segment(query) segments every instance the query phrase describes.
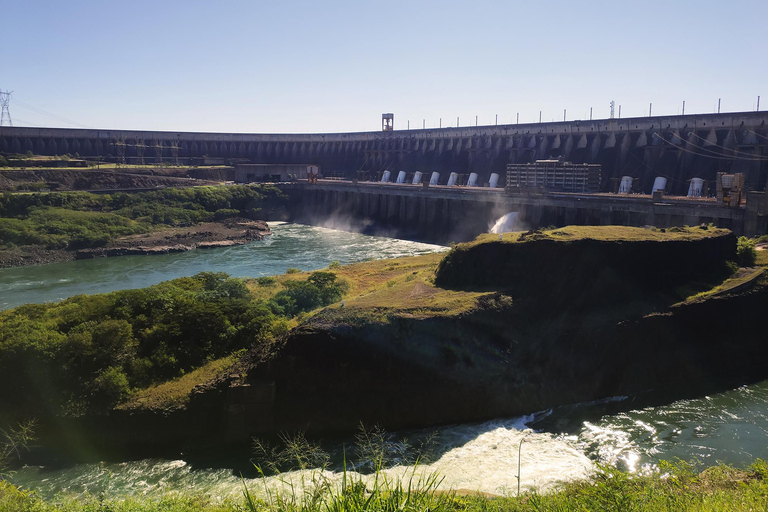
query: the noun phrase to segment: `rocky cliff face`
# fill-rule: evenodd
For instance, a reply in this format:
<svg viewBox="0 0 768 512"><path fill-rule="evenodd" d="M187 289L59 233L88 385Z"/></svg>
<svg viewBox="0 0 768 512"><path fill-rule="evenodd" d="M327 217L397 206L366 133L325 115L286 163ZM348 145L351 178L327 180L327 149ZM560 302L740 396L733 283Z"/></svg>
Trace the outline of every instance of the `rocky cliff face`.
<svg viewBox="0 0 768 512"><path fill-rule="evenodd" d="M767 376L761 363L768 354L768 346L763 343L761 314L768 302L768 288L762 285L751 292L676 306L654 314L624 318L618 312L574 313L566 311L540 310L545 305L522 301L499 305L499 297L492 297L470 314L458 317L423 320L395 317L386 323L355 326L324 322L329 315L322 314L292 334L274 360L249 369L250 384L262 387L266 382L275 389L271 408L262 407L264 423L252 422L254 431L267 432L271 430L353 431L360 421L393 429L520 415L560 405L665 388L690 387L697 384L745 382Z"/></svg>

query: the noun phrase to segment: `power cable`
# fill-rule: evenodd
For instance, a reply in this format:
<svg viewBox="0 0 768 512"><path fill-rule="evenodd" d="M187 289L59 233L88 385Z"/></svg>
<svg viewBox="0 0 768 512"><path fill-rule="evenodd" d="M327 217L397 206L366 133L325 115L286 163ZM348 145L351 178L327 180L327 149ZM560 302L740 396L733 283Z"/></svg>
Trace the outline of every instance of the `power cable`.
<svg viewBox="0 0 768 512"><path fill-rule="evenodd" d="M677 148L683 151L699 156L706 158L722 160L733 160L733 157L729 157L723 156L715 151L707 150L718 155L720 156L715 156L699 153L682 146L675 145L670 141L664 138L660 135L658 133L654 132L660 140ZM768 160L768 158L741 158L741 160L750 161L760 161L760 162ZM706 150L705 148L700 147L697 149Z"/></svg>
<svg viewBox="0 0 768 512"><path fill-rule="evenodd" d="M751 153L748 153L728 148L724 146L716 144L711 144L711 145L732 153L735 155L744 155L747 157L755 157L755 155ZM703 141L708 142L708 140L698 135L692 131L690 134L699 139ZM699 147L700 149L718 154L720 154L715 151L704 147Z"/></svg>
<svg viewBox="0 0 768 512"><path fill-rule="evenodd" d="M20 105L21 107L31 111L66 123L75 126L82 128L90 128L90 127L69 119L52 113L45 110L26 103L14 97L14 103Z"/></svg>

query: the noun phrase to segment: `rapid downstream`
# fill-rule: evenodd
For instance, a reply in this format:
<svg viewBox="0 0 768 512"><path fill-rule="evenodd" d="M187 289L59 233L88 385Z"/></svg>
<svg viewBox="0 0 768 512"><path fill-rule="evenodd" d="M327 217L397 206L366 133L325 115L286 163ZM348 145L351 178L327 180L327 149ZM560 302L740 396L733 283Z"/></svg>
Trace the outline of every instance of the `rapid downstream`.
<svg viewBox="0 0 768 512"><path fill-rule="evenodd" d="M560 481L582 477L593 471L595 462L616 465L634 472L653 470L660 460L699 458L704 465L722 462L743 466L758 458L768 458L768 381L712 395L647 407L632 397L618 397L600 402L568 406L521 418L500 419L480 424L454 425L438 429L433 461L419 466L421 474L439 473L443 488L468 489L501 494L516 494L518 483L518 457L520 453L520 481L522 489L545 489ZM273 235L267 239L242 246L156 256L132 256L75 261L43 266L0 270L0 308L6 309L24 303L58 300L76 294L140 287L202 271L223 271L235 276L259 276L280 274L293 267L306 271L327 267L330 262L350 263L371 258L388 258L447 249L443 247L293 224L271 223ZM251 454L245 453L210 464L180 460L145 460L117 463L29 466L15 472L12 482L51 497L59 493L78 495L86 493L115 497L187 490L222 498L240 498L243 487L239 469L247 466ZM300 487L320 475L332 482L341 479L337 456L328 471L313 470L290 472L267 480L266 486L273 489L291 481ZM395 434L413 442L430 436L431 430ZM389 476L410 475L411 465L386 470ZM265 488L263 482L246 478L245 485L256 492ZM336 441L325 448L338 454L343 443Z"/></svg>

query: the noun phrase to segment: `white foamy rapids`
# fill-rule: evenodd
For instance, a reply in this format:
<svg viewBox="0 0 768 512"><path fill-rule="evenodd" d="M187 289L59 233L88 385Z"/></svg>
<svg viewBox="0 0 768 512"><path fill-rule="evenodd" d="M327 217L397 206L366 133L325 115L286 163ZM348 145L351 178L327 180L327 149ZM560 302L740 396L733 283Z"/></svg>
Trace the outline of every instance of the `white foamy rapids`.
<svg viewBox="0 0 768 512"><path fill-rule="evenodd" d="M444 479L440 487L447 489L462 489L506 495L517 493L518 453L520 464L520 486L522 490L547 489L558 483L586 477L590 474L594 467L593 463L575 447L575 439L564 438L524 428L524 422L531 418L524 418L516 421L498 421L475 426L472 438L468 426L454 427L455 434L461 435L461 430L470 440L448 451L433 464L426 465L422 469L428 472L436 472ZM445 431L444 435L453 433ZM479 428L482 432L476 435Z"/></svg>
<svg viewBox="0 0 768 512"><path fill-rule="evenodd" d="M575 439L560 437L527 429L525 423L530 417L515 420L494 421L478 425L460 425L442 429L439 436L444 448L443 456L431 464L398 466L383 471L379 476L391 485L401 482L407 487L411 482L415 488L435 475L439 484L437 489L476 491L504 495L517 494L518 452L522 440L520 464L521 490L546 490L561 482L584 478L594 470L594 464L576 448ZM61 493L72 495L97 494L117 498L133 495L158 495L176 492L200 492L216 500L242 499L244 484L253 495L264 498L277 495L301 497L324 485L341 486L344 476L342 472L315 470L293 471L262 479L242 479L228 470L193 469L184 461L143 460L116 464L82 464L62 470L26 467L13 476L14 483L36 490L49 497ZM375 476L348 472L346 478L356 481L360 478L370 488Z"/></svg>
<svg viewBox="0 0 768 512"><path fill-rule="evenodd" d="M516 495L518 486L518 454L520 454L520 492L534 490L545 491L560 483L587 477L594 471L594 463L575 447L575 438L563 438L525 428L523 423L530 418L523 418L518 420L495 421L479 425L465 425L447 428L441 432L441 439L456 447L447 450L435 463L414 466L398 466L382 471L378 478L390 483L403 482L404 487L413 482L415 487L428 481L431 476L436 476L439 490L477 491L501 495ZM333 485L340 485L344 474L325 471L300 471L269 478L265 483L254 479L246 484L261 496L277 491L288 492L292 489L301 489L302 493L310 490L320 482L327 482ZM348 473L347 477L355 481L360 478L370 487L376 476Z"/></svg>
<svg viewBox="0 0 768 512"><path fill-rule="evenodd" d="M500 234L506 232L519 231L524 229L523 223L519 220L519 216L518 212L510 212L499 218L490 229L490 233Z"/></svg>
<svg viewBox="0 0 768 512"><path fill-rule="evenodd" d="M514 420L495 421L478 425L461 425L441 430L441 441L452 447L433 463L414 466L397 466L383 471L378 475L379 483L383 480L391 484L402 482L405 487L411 482L417 487L424 484L434 475L437 479L437 489L444 490L476 491L506 496L516 495L518 486L518 454L520 454L520 492L534 490L545 491L560 483L585 478L594 471L594 463L576 448L576 439L535 432L524 427L530 416ZM305 494L320 485L328 484L340 486L344 477L343 473L316 470L290 472L263 480L247 480L246 484L250 491L263 498L269 494L282 493ZM349 472L346 477L356 482L359 478L370 488L376 476Z"/></svg>

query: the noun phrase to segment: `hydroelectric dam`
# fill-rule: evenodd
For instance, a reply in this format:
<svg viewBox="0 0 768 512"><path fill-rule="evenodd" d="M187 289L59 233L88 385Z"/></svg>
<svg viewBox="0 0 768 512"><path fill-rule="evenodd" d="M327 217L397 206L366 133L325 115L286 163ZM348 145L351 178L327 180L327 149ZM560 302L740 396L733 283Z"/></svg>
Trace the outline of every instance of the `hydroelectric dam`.
<svg viewBox="0 0 768 512"><path fill-rule="evenodd" d="M73 154L126 163L190 163L206 157L219 159L222 163L307 164L319 166L321 176L337 178L312 184L301 182L285 186L291 195L294 218L313 223L373 225L396 234L436 240L461 240L504 213L516 210L530 227L569 224L613 224L671 226L712 222L741 234L762 234L766 232L766 183L768 179L768 112L744 112L498 125L433 129L393 130L354 133L278 134L206 133L15 127L0 127L0 153ZM597 194L522 193L510 194L487 186L493 174L500 176L502 188L508 164L525 164L541 160L556 160L582 164L599 164L601 169ZM421 172L427 177L436 172L440 180L436 188L378 183L384 170L393 174ZM739 201L725 206L715 192L719 173L742 176ZM475 172L477 187L444 187L452 172L466 176ZM709 183L709 191L688 199L692 180ZM658 177L663 177L666 183L663 200L650 196ZM633 178L632 194L615 194L624 176Z"/></svg>

